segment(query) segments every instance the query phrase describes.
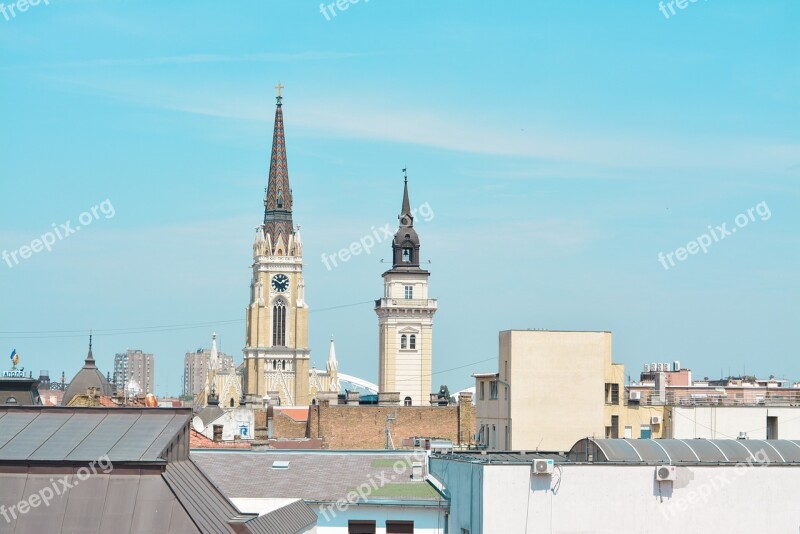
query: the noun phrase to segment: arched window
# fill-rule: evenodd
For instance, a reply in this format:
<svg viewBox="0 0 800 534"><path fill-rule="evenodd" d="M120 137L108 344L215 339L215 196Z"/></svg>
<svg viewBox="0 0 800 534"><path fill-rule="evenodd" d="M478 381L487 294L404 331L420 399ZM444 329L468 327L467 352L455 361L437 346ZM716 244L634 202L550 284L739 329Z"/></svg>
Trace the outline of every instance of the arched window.
<svg viewBox="0 0 800 534"><path fill-rule="evenodd" d="M282 370L285 370L286 368L286 361L284 360L282 360Z"/></svg>
<svg viewBox="0 0 800 534"><path fill-rule="evenodd" d="M277 361L275 360L272 361L272 366L273 370L276 370L277 368Z"/></svg>
<svg viewBox="0 0 800 534"><path fill-rule="evenodd" d="M402 251L402 262L405 263L411 263L412 261L412 249L410 248L403 248Z"/></svg>
<svg viewBox="0 0 800 534"><path fill-rule="evenodd" d="M232 409L234 406L234 398L231 398L229 404L229 405Z"/></svg>
<svg viewBox="0 0 800 534"><path fill-rule="evenodd" d="M286 305L284 301L280 299L275 301L273 308L273 346L285 346L286 314Z"/></svg>
<svg viewBox="0 0 800 534"><path fill-rule="evenodd" d="M404 333L402 336L401 334L401 349L407 349L407 337Z"/></svg>
<svg viewBox="0 0 800 534"><path fill-rule="evenodd" d="M412 349L416 349L416 337L413 333L411 336L410 334L409 344L409 348Z"/></svg>
<svg viewBox="0 0 800 534"><path fill-rule="evenodd" d="M412 401L411 397L406 396L404 400L404 405L406 406L410 406L412 405Z"/></svg>

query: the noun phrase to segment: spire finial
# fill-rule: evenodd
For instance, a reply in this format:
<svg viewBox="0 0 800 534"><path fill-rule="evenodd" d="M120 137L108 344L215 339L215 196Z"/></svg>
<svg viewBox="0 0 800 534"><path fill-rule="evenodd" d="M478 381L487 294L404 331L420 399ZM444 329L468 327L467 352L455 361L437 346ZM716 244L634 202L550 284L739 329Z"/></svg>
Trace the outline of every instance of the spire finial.
<svg viewBox="0 0 800 534"><path fill-rule="evenodd" d="M277 105L281 106L282 100L282 90L285 86L282 85L280 81L279 81L277 86L276 84L275 88L277 93L277 98L276 96L277 101Z"/></svg>
<svg viewBox="0 0 800 534"><path fill-rule="evenodd" d="M90 353L92 349L92 341L93 333L92 329L90 329L89 340L89 349Z"/></svg>
<svg viewBox="0 0 800 534"><path fill-rule="evenodd" d="M407 175L407 167L404 167L402 170L402 171L404 174L404 181L407 185L408 180Z"/></svg>

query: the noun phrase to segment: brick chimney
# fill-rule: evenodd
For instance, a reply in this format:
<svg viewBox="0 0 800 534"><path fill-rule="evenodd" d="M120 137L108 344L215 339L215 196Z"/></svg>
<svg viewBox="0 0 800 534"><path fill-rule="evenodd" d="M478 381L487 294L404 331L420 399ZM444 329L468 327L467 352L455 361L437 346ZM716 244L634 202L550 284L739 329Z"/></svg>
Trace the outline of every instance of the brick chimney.
<svg viewBox="0 0 800 534"><path fill-rule="evenodd" d="M213 424L213 441L216 442L222 442L223 438L223 425L219 424L215 424L214 426Z"/></svg>

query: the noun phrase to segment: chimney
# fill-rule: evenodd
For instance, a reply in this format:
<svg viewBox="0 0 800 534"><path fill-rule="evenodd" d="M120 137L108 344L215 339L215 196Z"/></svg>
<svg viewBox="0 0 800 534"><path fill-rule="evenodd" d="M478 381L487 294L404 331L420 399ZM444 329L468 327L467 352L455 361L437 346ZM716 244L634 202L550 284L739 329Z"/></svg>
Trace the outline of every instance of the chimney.
<svg viewBox="0 0 800 534"><path fill-rule="evenodd" d="M216 425L213 425L213 441L216 442L222 442L223 438L223 425L218 424L214 424Z"/></svg>
<svg viewBox="0 0 800 534"><path fill-rule="evenodd" d="M358 391L352 391L346 390L346 401L347 405L355 405L355 406L359 405L360 399L360 395Z"/></svg>

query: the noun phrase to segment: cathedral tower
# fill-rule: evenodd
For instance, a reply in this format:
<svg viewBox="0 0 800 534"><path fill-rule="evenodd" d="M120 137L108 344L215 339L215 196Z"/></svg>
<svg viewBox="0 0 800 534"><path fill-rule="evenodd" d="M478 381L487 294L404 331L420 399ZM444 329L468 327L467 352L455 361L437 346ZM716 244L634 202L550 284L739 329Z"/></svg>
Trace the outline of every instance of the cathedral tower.
<svg viewBox="0 0 800 534"><path fill-rule="evenodd" d="M244 386L246 403L260 404L267 396L274 404L278 398L281 405L308 405L311 401L309 393L308 307L304 299L302 244L299 229L294 227L292 216L293 198L289 180L284 133L281 88L279 83L275 117L273 142L268 184L264 201L265 208L264 223L257 228L253 251L253 271L246 320L246 346L244 350Z"/></svg>
<svg viewBox="0 0 800 534"><path fill-rule="evenodd" d="M409 203L408 181L406 176L401 212L399 216L399 228L392 241L393 267L383 274L384 284L384 297L377 300L375 309L379 322L379 392L400 392L400 402L417 406L427 405L430 400L432 364L432 332L433 316L437 309L437 300L428 298L428 280L430 273L420 268L420 239L413 225L414 216Z"/></svg>

